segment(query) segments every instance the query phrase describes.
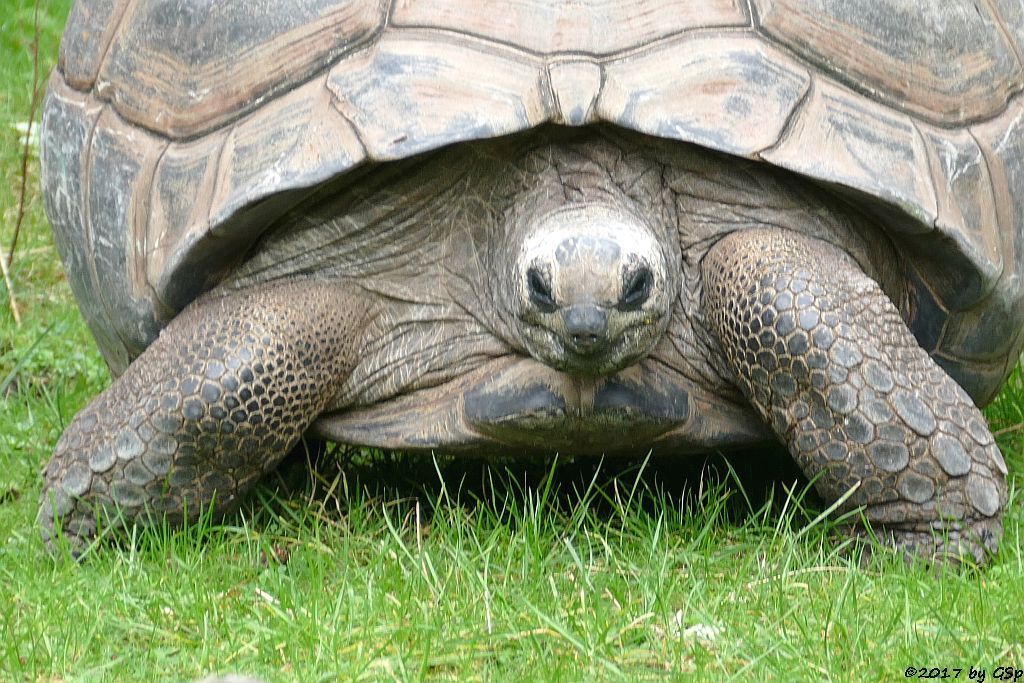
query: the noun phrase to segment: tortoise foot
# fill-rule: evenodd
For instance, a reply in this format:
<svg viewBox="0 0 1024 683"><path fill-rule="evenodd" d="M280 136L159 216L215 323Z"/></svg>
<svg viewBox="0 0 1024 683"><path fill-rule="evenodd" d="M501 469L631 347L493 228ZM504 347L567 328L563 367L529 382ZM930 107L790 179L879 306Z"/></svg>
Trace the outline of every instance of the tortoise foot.
<svg viewBox="0 0 1024 683"><path fill-rule="evenodd" d="M861 563L865 565L871 561L875 547L900 553L908 560L924 558L941 565L986 564L996 552L1003 532L1002 523L998 518L976 518L961 521L924 523L882 526L878 524L866 529L863 525L843 527L840 532L861 542L857 546L861 553Z"/></svg>
<svg viewBox="0 0 1024 683"><path fill-rule="evenodd" d="M99 524L116 527L162 519L175 522L196 520L203 512L223 513L234 508L242 495L295 445L306 428L332 398L353 365L365 306L337 284L304 282L280 284L214 295L198 301L179 315L125 373L74 418L61 437L45 470L45 481L37 520L44 542L53 550L59 535L66 539L73 554L80 553L95 535Z"/></svg>
<svg viewBox="0 0 1024 683"><path fill-rule="evenodd" d="M845 501L837 508L840 513L859 509L875 533L907 551L939 560L969 556L980 562L997 547L1001 532L1001 516L1007 500L1006 466L980 412L966 393L921 349L890 300L845 252L823 241L781 229L759 229L734 233L715 244L704 259L704 311L723 348L724 361L742 392L771 427L826 501Z"/></svg>

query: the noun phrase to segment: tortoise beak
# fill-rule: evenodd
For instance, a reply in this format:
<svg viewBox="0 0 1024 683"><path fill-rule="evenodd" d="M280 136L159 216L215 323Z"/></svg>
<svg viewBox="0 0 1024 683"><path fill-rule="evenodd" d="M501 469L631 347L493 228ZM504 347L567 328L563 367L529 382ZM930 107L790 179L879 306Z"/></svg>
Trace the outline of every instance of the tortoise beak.
<svg viewBox="0 0 1024 683"><path fill-rule="evenodd" d="M564 333L563 341L568 348L581 355L589 355L597 353L607 346L608 338L608 322L607 313L599 306L592 304L583 304L569 306L562 315L563 319Z"/></svg>

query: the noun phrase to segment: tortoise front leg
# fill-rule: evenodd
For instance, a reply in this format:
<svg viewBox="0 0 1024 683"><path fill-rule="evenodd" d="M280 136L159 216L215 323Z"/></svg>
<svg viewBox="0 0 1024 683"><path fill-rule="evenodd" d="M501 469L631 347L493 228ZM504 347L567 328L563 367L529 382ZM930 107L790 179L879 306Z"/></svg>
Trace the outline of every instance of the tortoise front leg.
<svg viewBox="0 0 1024 683"><path fill-rule="evenodd" d="M229 510L253 483L277 464L330 401L355 364L368 308L348 285L305 280L213 294L194 303L173 320L152 345L115 382L76 416L61 436L47 468L38 519L44 541L52 548L58 526L77 553L97 531L97 513L117 522L146 521L156 514L175 520L194 520L212 504L215 513Z"/></svg>
<svg viewBox="0 0 1024 683"><path fill-rule="evenodd" d="M889 299L846 253L825 242L783 229L760 229L734 233L718 242L703 259L703 308L710 327L717 336L738 386L786 445L821 495L833 502L856 486L842 510L864 505L864 515L879 538L893 543L908 553L954 561L971 556L980 563L996 549L1002 533L1001 516L1007 500L1006 466L984 419L967 394L921 349ZM853 534L864 535L865 529L852 528Z"/></svg>

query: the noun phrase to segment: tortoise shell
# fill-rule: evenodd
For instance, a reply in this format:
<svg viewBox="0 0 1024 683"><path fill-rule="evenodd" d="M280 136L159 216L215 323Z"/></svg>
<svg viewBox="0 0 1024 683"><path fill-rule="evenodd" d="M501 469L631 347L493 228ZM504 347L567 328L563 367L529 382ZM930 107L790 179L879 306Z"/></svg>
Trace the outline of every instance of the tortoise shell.
<svg viewBox="0 0 1024 683"><path fill-rule="evenodd" d="M602 122L783 167L845 196L884 226L899 251L913 294L909 323L920 343L981 404L992 397L1016 362L1024 337L1024 97L1024 7L1009 0L582 0L393 0L294 0L281 4L238 0L79 0L72 9L44 108L42 159L46 206L73 290L112 371L119 374L178 310L223 278L274 220L323 182L368 163L399 159L454 143L515 133L548 123L575 127Z"/></svg>

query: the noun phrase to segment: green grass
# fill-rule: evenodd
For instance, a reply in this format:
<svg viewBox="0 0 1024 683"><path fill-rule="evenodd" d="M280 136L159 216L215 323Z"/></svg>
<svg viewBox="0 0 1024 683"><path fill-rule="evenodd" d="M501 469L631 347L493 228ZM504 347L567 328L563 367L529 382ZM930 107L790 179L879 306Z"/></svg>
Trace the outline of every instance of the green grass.
<svg viewBox="0 0 1024 683"><path fill-rule="evenodd" d="M777 455L735 458L735 476L719 460L676 462L486 462L312 451L298 454L228 523L204 522L186 530L155 529L93 553L81 564L47 557L33 525L42 465L68 419L110 380L72 300L42 215L35 158L30 169L27 217L11 274L24 323L17 327L0 292L0 680L190 679L212 671L246 671L274 680L392 679L555 680L695 678L705 680L903 680L906 667L942 667L985 668L991 681L998 665L1024 666L1024 550L1021 496L1024 450L1017 427L1024 424L1024 385L1019 370L987 413L1010 464L1012 493L1002 551L986 570L936 571L883 556L863 570L849 560L810 500ZM25 0L8 0L0 12L0 213L0 243L10 245L20 182L20 146L14 125L27 117L31 90L33 5ZM68 0L50 0L42 4L40 56L49 69Z"/></svg>

